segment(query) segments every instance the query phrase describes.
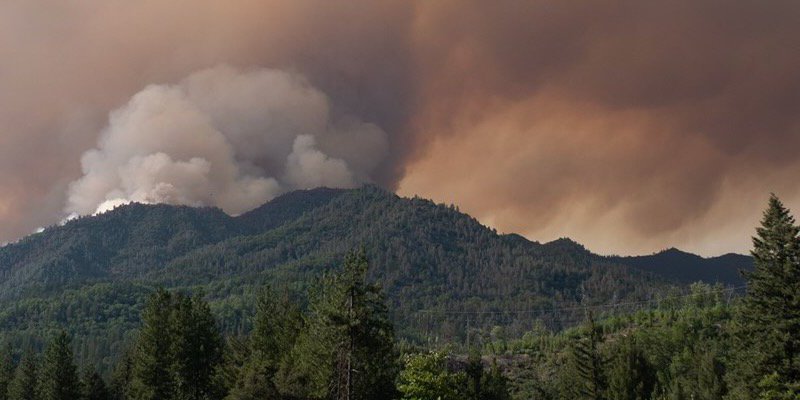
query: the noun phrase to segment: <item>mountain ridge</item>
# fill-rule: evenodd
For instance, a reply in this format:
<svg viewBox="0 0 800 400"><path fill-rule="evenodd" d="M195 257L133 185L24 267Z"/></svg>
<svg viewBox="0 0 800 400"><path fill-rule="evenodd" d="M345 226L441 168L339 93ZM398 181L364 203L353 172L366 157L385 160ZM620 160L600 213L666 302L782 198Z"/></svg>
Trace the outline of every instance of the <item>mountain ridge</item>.
<svg viewBox="0 0 800 400"><path fill-rule="evenodd" d="M0 249L0 335L18 345L63 326L78 337L78 345L88 347L86 358L95 358L114 353L138 326L137 316L147 294L158 287L205 293L227 333L245 332L249 329L254 295L264 283L286 288L290 293L304 293L317 277L339 266L346 252L363 247L371 261L370 279L382 285L400 335L412 341L462 337L466 329L481 330L502 324L510 334L521 334L542 318L552 327L570 325L583 316L563 313L516 319L502 310L538 310L644 300L686 283L683 275L672 277L650 259L605 257L593 253L569 238L540 244L515 234L499 234L456 208L419 198L403 198L372 185L354 189L316 189L287 193L250 212L232 218L217 208L130 204L96 216L79 218ZM461 316L448 314L449 309L478 314L468 322Z"/></svg>
<svg viewBox="0 0 800 400"><path fill-rule="evenodd" d="M301 196L308 193L317 198L309 203L321 205L327 202L323 195L330 194L334 196L345 192L350 189L319 187L317 188L296 190L282 194L253 209L238 215L229 215L219 208L212 206L202 206L198 207L185 205L174 205L159 203L148 203L132 202L120 205L102 213L75 218L58 225L51 225L29 235L21 237L15 241L3 243L0 247L0 251L9 246L15 245L27 239L81 219L91 218L111 213L117 210L133 206L156 207L166 207L185 208L197 210L213 210L226 215L232 219L246 218L253 215L262 213L265 208L279 203L285 207L290 200L299 200L308 201ZM601 256L613 259L644 258L674 253L689 255L706 260L713 260L732 256L745 257L749 255L731 252L713 256L705 256L690 252L674 247L670 247L665 249L647 254L633 254L625 255L613 254ZM581 243L569 237L561 237L545 242L528 238L518 233L511 232L499 234L500 236L513 237L538 245L554 245L558 243L565 242L573 244L583 248L593 254L599 255ZM364 185L373 187L384 190L374 185ZM442 202L436 205L448 206ZM400 197L410 200L408 197Z"/></svg>

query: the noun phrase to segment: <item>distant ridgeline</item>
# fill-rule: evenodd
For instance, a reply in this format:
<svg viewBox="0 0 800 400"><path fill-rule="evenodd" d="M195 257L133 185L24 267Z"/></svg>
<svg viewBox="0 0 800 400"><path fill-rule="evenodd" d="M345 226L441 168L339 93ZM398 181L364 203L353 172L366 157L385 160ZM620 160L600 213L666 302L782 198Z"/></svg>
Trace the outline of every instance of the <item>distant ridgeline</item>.
<svg viewBox="0 0 800 400"><path fill-rule="evenodd" d="M339 266L346 251L363 246L370 260L370 278L383 286L399 335L411 341L464 340L467 329L479 331L502 325L509 334L520 334L541 320L555 329L572 324L591 306L622 304L644 304L669 291L698 280L734 287L744 285L737 270L753 268L750 257L733 255L707 259L673 250L642 257L602 257L565 238L541 245L516 235L501 235L451 206L438 205L428 200L402 198L373 186L350 190L318 189L289 193L239 217L230 217L217 208L131 204L97 216L79 218L0 248L0 335L18 345L40 345L40 340L64 326L74 335L78 361L99 361L110 366L109 355L119 354L139 324L138 317L145 299L157 286L206 293L224 330L235 335L249 331L255 293L265 282L299 296L316 276Z"/></svg>

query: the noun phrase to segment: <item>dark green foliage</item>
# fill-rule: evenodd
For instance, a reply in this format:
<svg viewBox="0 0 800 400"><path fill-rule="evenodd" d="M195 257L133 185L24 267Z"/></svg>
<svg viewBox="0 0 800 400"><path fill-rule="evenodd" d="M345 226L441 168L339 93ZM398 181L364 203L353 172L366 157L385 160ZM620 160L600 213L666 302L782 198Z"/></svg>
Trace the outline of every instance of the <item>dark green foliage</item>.
<svg viewBox="0 0 800 400"><path fill-rule="evenodd" d="M595 328L591 330L590 325L557 332L537 329L519 339L510 341L502 359L503 371L508 378L509 389L515 399L577 399L587 395L587 382L602 382L593 387L602 387L603 379L593 378L605 375L605 390L597 392L605 399L719 399L727 393L725 379L730 339L727 332L736 300L729 301L726 288L695 283L688 293L655 303L653 307L633 313L593 317ZM590 366L601 364L598 373L592 373ZM592 341L596 342L595 351L589 351ZM585 365L581 369L576 364Z"/></svg>
<svg viewBox="0 0 800 400"><path fill-rule="evenodd" d="M14 378L11 383L9 389L9 400L39 400L36 389L38 381L38 360L36 356L32 351L28 351L23 356L16 370Z"/></svg>
<svg viewBox="0 0 800 400"><path fill-rule="evenodd" d="M38 381L37 392L39 400L76 400L82 395L81 384L74 361L73 353L71 347L71 341L67 333L62 331L48 345L43 355L41 367L38 374Z"/></svg>
<svg viewBox="0 0 800 400"><path fill-rule="evenodd" d="M701 355L698 368L697 391L696 399L701 400L722 400L727 391L726 385L724 381L724 377L726 372L724 365L714 350L710 350Z"/></svg>
<svg viewBox="0 0 800 400"><path fill-rule="evenodd" d="M391 398L395 393L394 383L397 372L394 332L380 287L367 283L368 264L364 252L348 253L342 272L323 277L311 293L306 326L281 374L281 387L284 392L299 397L357 399Z"/></svg>
<svg viewBox="0 0 800 400"><path fill-rule="evenodd" d="M799 229L795 224L795 220L777 197L772 195L756 235L753 239L754 247L752 253L756 269L747 275L749 285L747 294L736 316L734 327L735 352L729 381L732 399L746 399L764 396L765 392L789 394L800 397L800 246Z"/></svg>
<svg viewBox="0 0 800 400"><path fill-rule="evenodd" d="M172 304L172 297L170 293L164 290L158 290L149 300L142 314L142 327L137 338L134 352L130 392L130 398L137 400L163 400L172 399L175 392L174 376L172 372L173 360L171 355L173 330L171 326Z"/></svg>
<svg viewBox="0 0 800 400"><path fill-rule="evenodd" d="M160 288L150 299L142 315L143 325L135 344L131 366L123 363L115 380L115 385L130 379L129 387L125 387L123 382L115 391L126 393L130 399L166 400L173 399L199 400L209 398L219 394L214 378L222 359L222 339L208 305L200 296L188 297L181 294L172 294Z"/></svg>
<svg viewBox="0 0 800 400"><path fill-rule="evenodd" d="M590 312L586 326L587 335L579 339L574 342L571 351L571 369L570 374L575 378L574 387L576 398L595 400L599 400L604 399L607 386L606 375L606 363L605 356L601 353L600 348L603 341L603 337L602 328L596 325L592 315Z"/></svg>
<svg viewBox="0 0 800 400"><path fill-rule="evenodd" d="M620 340L614 351L615 355L612 362L609 373L608 400L645 400L650 399L655 389L656 381L655 371L646 358L643 350L637 343L634 337L625 337Z"/></svg>
<svg viewBox="0 0 800 400"><path fill-rule="evenodd" d="M700 281L711 284L718 283L728 285L741 286L746 282L741 275L741 270L753 270L753 258L744 255L734 254L726 254L718 257L704 258L697 255L684 252L674 248L671 248L652 255L625 257L611 257L612 261L663 276L668 276L678 281L688 284Z"/></svg>
<svg viewBox="0 0 800 400"><path fill-rule="evenodd" d="M400 373L398 388L402 395L402 399L407 400L437 399L442 400L462 400L466 389L466 377L464 373L455 373L448 370L446 354L439 352L431 352L426 354L412 354L405 357L404 367Z"/></svg>
<svg viewBox="0 0 800 400"><path fill-rule="evenodd" d="M97 372L92 369L88 369L85 373L82 381L83 393L82 400L112 400L112 395L104 380L102 378Z"/></svg>
<svg viewBox="0 0 800 400"><path fill-rule="evenodd" d="M9 387L11 382L14 378L14 373L16 369L16 364L14 360L13 348L10 344L6 344L0 351L0 400L7 400L8 398Z"/></svg>
<svg viewBox="0 0 800 400"><path fill-rule="evenodd" d="M230 360L235 367L234 376L227 399L258 399L275 398L279 395L275 382L275 376L282 364L292 349L303 327L302 314L298 307L289 298L287 293L279 299L277 294L269 287L265 287L258 298L254 325L246 348L231 349L233 355L240 354L241 360ZM234 341L232 347L236 347L238 343Z"/></svg>
<svg viewBox="0 0 800 400"><path fill-rule="evenodd" d="M222 338L208 304L198 295L192 298L175 294L171 324L173 334L171 354L173 358L172 369L175 379L176 398L180 399L193 400L201 400L209 397L216 393L213 378L217 368L222 360Z"/></svg>
<svg viewBox="0 0 800 400"><path fill-rule="evenodd" d="M484 368L480 358L474 354L470 355L465 364L461 365L455 360L448 358L445 353L433 351L427 353L409 354L404 357L404 366L399 376L398 387L402 399L409 400L437 399L446 400L511 400L506 379L494 360L488 371Z"/></svg>
<svg viewBox="0 0 800 400"><path fill-rule="evenodd" d="M133 362L132 353L130 350L126 350L120 358L112 373L110 384L110 392L113 399L118 400L127 400L131 398L130 393L131 385L133 378Z"/></svg>
<svg viewBox="0 0 800 400"><path fill-rule="evenodd" d="M20 286L0 294L0 323L14 348L43 348L40 338L60 329L59 322L77 333L73 347L64 331L47 347L38 370L33 352L23 357L9 385L9 399L65 399L78 388L83 398L144 399L280 399L303 400L404 398L409 399L545 399L796 399L800 390L800 245L797 226L788 211L773 197L754 241L756 269L750 274L748 295L739 302L724 286L692 285L687 293L646 274L614 264L565 239L542 245L514 236L497 235L452 209L416 199L402 200L372 187L358 190L319 192L304 204L305 195L266 206L249 215L231 219L214 210L135 205L64 227L77 230L46 243L66 252L44 262L54 275L48 284L33 288L20 277L22 264L40 268L31 243L46 239L33 237L0 252L11 263L0 265L0 290L13 283ZM81 365L98 365L102 374L88 374L78 386L71 349L75 348ZM600 310L584 327L562 329L584 310ZM492 312L496 310L541 309L558 305L559 315ZM96 228L108 231L98 247L79 238ZM643 310L622 314L616 306L644 297ZM454 356L424 352L447 344ZM10 351L2 361L7 374L14 357ZM395 324L401 326L402 345L395 343ZM263 288L264 281L283 288L279 293ZM209 300L182 295L203 290ZM347 254L346 248L363 244L365 251ZM462 310L468 316L439 313L435 310ZM156 284L180 288L174 291L152 290ZM183 220L167 227L160 218ZM397 348L407 351L400 368ZM462 355L471 344L482 351ZM100 376L110 376L110 390ZM377 261L368 269L367 256ZM129 224L134 217L146 222ZM610 307L595 307L613 300Z"/></svg>
<svg viewBox="0 0 800 400"><path fill-rule="evenodd" d="M510 400L511 398L509 391L507 378L505 376L500 370L495 360L493 360L490 370L488 372L484 372L481 377L481 386L478 392L476 399L481 400Z"/></svg>
<svg viewBox="0 0 800 400"><path fill-rule="evenodd" d="M464 370L466 381L465 399L478 399L482 391L484 374L481 355L477 348L473 348L469 350L467 362Z"/></svg>
<svg viewBox="0 0 800 400"><path fill-rule="evenodd" d="M466 321L437 311L453 309L480 312L514 309L530 309L642 299L667 287L668 281L621 265L614 259L601 257L566 239L540 245L515 235L499 235L456 209L417 198L404 199L372 186L352 190L317 189L286 194L253 211L234 218L216 209L132 204L98 216L79 218L0 249L0 339L7 339L17 348L42 345L40 339L63 327L74 337L77 359L94 363L103 374L107 374L132 338L147 298L157 286L187 291L202 286L225 334L244 335L251 329L257 290L265 283L303 293L316 278L340 265L348 249L363 247L374 264L369 277L383 286L398 336L420 343L436 338L464 343ZM521 335L536 322L486 312L470 321L473 330L486 330L501 324L509 336ZM571 325L579 314L560 313L548 319L551 329ZM432 311L422 317L418 310Z"/></svg>

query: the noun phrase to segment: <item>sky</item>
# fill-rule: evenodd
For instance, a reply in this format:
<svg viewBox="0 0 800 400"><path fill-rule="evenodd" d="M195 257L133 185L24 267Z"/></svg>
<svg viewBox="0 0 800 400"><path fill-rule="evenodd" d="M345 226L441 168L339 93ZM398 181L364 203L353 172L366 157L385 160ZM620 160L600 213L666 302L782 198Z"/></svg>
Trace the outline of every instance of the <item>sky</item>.
<svg viewBox="0 0 800 400"><path fill-rule="evenodd" d="M417 195L454 205L501 232L515 232L541 242L567 236L602 254L644 254L675 247L705 255L747 251L769 194L774 191L791 209L800 207L800 1L695 0L566 2L559 0L512 1L447 0L323 1L221 0L127 1L6 0L0 3L0 220L0 242L11 241L74 216L97 213L131 201L216 206L235 216L287 191L320 186L353 187L372 182L405 196Z"/></svg>

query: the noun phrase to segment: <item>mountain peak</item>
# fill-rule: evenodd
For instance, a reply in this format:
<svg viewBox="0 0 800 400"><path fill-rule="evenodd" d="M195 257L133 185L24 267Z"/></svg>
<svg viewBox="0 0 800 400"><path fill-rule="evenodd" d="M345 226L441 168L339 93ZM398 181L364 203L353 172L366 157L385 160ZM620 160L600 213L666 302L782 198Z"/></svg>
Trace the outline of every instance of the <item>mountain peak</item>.
<svg viewBox="0 0 800 400"><path fill-rule="evenodd" d="M572 239L567 237L562 237L552 241L544 243L545 248L546 247L564 249L569 250L573 250L583 252L590 252L583 245Z"/></svg>
<svg viewBox="0 0 800 400"><path fill-rule="evenodd" d="M617 257L607 257L612 261L657 274L672 277L678 281L685 283L691 283L695 281L704 281L708 283L718 283L740 285L744 282L739 272L741 269L747 270L753 267L751 258L743 255L725 255L717 257L707 258L680 250L674 246L653 254L645 256Z"/></svg>
<svg viewBox="0 0 800 400"><path fill-rule="evenodd" d="M669 256L678 257L694 257L703 258L698 255L692 253L686 252L675 247L671 247L666 249L659 252L655 253L655 255Z"/></svg>

